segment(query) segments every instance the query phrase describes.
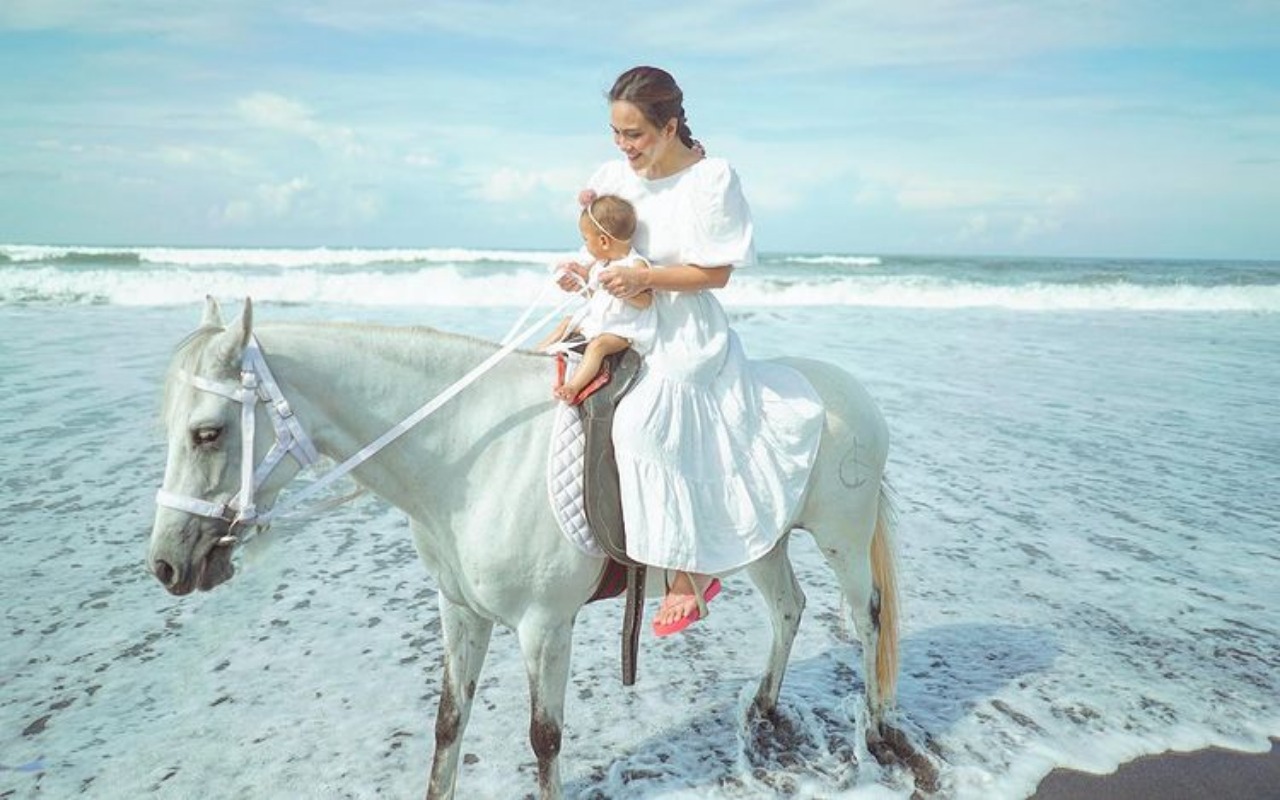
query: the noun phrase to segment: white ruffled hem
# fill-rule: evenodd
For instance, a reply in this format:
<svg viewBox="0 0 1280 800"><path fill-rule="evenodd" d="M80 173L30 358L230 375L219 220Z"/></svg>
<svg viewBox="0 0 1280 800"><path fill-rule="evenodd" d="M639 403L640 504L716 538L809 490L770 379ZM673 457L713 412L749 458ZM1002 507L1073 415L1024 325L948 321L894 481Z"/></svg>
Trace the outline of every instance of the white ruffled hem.
<svg viewBox="0 0 1280 800"><path fill-rule="evenodd" d="M656 373L645 376L619 406L614 435L630 557L658 567L703 573L719 573L740 567L768 553L794 521L814 462L822 429L823 411L815 391L799 373L778 364L746 361L734 340L726 368L709 387L670 380Z"/></svg>

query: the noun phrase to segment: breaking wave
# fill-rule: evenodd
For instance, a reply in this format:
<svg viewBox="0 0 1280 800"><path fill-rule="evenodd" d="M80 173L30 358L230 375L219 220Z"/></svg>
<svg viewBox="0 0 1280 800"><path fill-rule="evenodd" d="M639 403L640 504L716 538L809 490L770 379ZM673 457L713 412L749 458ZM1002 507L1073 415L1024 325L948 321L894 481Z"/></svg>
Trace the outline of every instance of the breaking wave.
<svg viewBox="0 0 1280 800"><path fill-rule="evenodd" d="M525 306L547 291L552 267L573 254L553 251L445 248L410 249L270 248L133 248L0 245L0 304L94 304L157 306L197 303L207 294L225 298L249 296L260 302L370 306L446 306L473 307ZM719 295L730 306L845 306L955 309L984 307L1026 311L1280 312L1280 265L1167 262L1079 262L918 259L865 256L776 254L763 257L760 266L743 269Z"/></svg>

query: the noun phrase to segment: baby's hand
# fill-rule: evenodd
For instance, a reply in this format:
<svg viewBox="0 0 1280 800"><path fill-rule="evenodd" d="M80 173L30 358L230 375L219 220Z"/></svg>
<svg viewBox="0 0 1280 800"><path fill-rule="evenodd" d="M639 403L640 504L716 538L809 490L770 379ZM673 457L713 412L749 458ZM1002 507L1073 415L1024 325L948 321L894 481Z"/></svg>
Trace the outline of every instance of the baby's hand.
<svg viewBox="0 0 1280 800"><path fill-rule="evenodd" d="M597 198L597 193L591 189L582 189L578 195L578 202L581 207L586 207L593 203Z"/></svg>
<svg viewBox="0 0 1280 800"><path fill-rule="evenodd" d="M589 268L576 262L562 262L556 267L557 285L565 292L578 292L587 285Z"/></svg>

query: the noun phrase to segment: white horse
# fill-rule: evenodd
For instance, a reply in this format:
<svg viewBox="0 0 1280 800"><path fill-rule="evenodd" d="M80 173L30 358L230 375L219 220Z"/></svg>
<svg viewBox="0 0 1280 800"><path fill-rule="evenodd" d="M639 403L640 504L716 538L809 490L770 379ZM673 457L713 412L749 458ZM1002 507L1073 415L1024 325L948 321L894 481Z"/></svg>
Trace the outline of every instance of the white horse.
<svg viewBox="0 0 1280 800"><path fill-rule="evenodd" d="M501 361L460 398L352 472L355 480L408 514L417 551L438 585L445 661L428 798L453 798L461 744L494 623L515 630L527 669L531 700L530 736L542 798L560 798L559 754L573 620L595 588L605 563L580 551L560 532L547 498L545 474L554 407L549 390L550 363L546 355L518 351ZM347 459L497 349L496 344L428 329L329 324L273 324L255 330L248 301L240 318L225 328L211 299L201 327L178 346L168 372L164 410L169 450L161 497L191 499L158 507L151 538L148 565L173 595L211 589L232 576L231 545L240 524L225 508L242 487L242 472L269 455L270 436L252 436L254 426L270 431L274 421L265 406L250 407L247 417L226 386L238 387L247 344L260 345L292 417L323 456ZM885 710L892 701L897 667L897 607L891 539L891 515L883 477L888 445L887 425L867 392L848 373L820 361L785 359L812 383L826 406L826 423L805 500L791 527L811 533L845 593L863 649L870 743L879 758L903 737L885 723ZM745 568L769 607L774 639L752 710L771 718L806 599L793 574L784 537L773 551ZM300 466L288 457L256 490L258 506L268 506Z"/></svg>

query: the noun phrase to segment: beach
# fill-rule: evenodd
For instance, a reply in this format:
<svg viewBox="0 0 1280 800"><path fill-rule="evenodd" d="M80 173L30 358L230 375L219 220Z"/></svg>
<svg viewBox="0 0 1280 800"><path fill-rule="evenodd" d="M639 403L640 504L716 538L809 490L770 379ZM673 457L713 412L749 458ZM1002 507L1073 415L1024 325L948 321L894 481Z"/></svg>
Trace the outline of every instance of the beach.
<svg viewBox="0 0 1280 800"><path fill-rule="evenodd" d="M1121 767L1113 775L1101 776L1055 769L1039 786L1032 800L1102 800L1109 798L1132 800L1178 800L1210 797L1231 798L1274 798L1280 795L1280 752L1273 738L1269 752L1253 755L1218 749L1140 758Z"/></svg>
<svg viewBox="0 0 1280 800"><path fill-rule="evenodd" d="M1280 369L1280 264L1031 260L782 254L735 278L724 299L751 358L804 355L842 365L867 386L889 420L903 614L901 679L894 721L938 768L940 798L1168 797L1165 780L1232 799L1275 787L1280 716L1280 613L1274 605L1280 438L1273 416ZM556 253L110 250L0 249L0 396L3 622L0 697L0 797L397 798L422 794L429 766L442 659L435 585L415 553L403 513L369 496L310 520L280 523L247 552L234 579L212 592L172 599L143 565L166 450L158 408L170 352L198 324L205 291L218 295L228 316L252 293L256 320L346 320L389 325L423 324L498 340L539 292ZM779 703L790 732L783 748L745 723L769 638L760 600L745 575L730 576L709 620L672 639L643 638L637 686L619 686L619 604L586 606L575 630L562 766L568 798L911 798L911 772L877 764L864 745L861 661L834 579L808 536L795 535L789 548L808 603ZM495 631L464 742L459 797L515 799L535 791L524 669L511 632Z"/></svg>

